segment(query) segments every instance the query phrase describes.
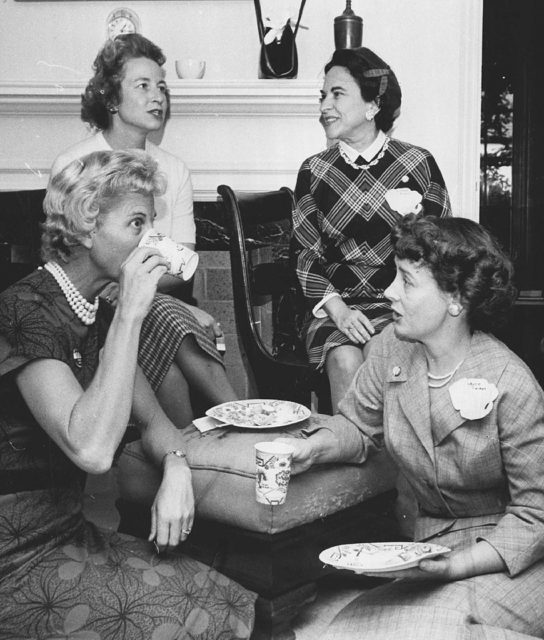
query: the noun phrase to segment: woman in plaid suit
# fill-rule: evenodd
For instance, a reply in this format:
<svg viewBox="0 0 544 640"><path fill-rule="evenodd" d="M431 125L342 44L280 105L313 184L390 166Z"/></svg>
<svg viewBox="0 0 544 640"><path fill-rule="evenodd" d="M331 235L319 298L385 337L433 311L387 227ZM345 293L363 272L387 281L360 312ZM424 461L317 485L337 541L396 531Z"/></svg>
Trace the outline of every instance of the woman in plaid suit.
<svg viewBox="0 0 544 640"><path fill-rule="evenodd" d="M432 155L424 149L390 138L386 135L400 111L401 91L395 75L386 63L367 48L336 51L325 68L326 74L321 95L321 122L329 139L334 139L337 143L302 163L295 190L296 205L293 217L294 230L292 247L298 276L307 302L308 316L306 343L310 363L318 370L325 369L330 382L332 405L334 412L363 360L363 348L372 335L380 331L391 319L389 304L383 293L394 272L393 256L389 235L392 226L406 213L423 209L425 213L441 216L450 215L450 203L441 173Z"/></svg>
<svg viewBox="0 0 544 640"><path fill-rule="evenodd" d="M366 592L346 607L333 622L326 639L404 640L544 637L544 393L527 367L510 349L486 332L502 319L514 299L511 265L487 231L477 223L461 218L442 219L409 215L392 233L397 275L385 293L392 306L393 322L372 342L369 353L341 404L339 414L318 425L306 440L290 439L295 448L295 473L315 464L337 461L363 462L384 445L410 484L419 504L414 539L449 546L451 553L421 561L417 567L376 575L397 580Z"/></svg>

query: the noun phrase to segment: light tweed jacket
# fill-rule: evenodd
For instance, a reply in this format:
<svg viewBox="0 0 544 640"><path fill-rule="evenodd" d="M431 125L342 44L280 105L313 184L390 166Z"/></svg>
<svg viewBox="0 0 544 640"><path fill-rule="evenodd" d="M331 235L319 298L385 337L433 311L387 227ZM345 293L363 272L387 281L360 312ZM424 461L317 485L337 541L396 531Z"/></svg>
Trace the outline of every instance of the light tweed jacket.
<svg viewBox="0 0 544 640"><path fill-rule="evenodd" d="M396 340L392 325L375 339L370 355L357 374L350 389L340 405L340 413L326 424L336 434L341 457L354 462L363 461L384 444L411 484L419 504L415 537L420 540L448 531L452 532L474 526L490 525L488 534L478 536L492 544L505 561L510 576L516 575L544 556L544 393L525 364L502 343L489 335L479 332L473 335L470 352L454 378L483 378L497 386L499 394L490 413L481 420L465 420L453 406L447 387L430 390L427 383L427 364L421 344Z"/></svg>

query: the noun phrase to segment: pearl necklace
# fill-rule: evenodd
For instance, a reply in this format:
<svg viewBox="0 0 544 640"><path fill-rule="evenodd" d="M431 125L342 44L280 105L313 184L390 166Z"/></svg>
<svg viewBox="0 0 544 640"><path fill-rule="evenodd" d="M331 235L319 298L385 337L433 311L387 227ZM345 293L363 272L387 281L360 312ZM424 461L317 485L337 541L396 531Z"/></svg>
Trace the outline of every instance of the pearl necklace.
<svg viewBox="0 0 544 640"><path fill-rule="evenodd" d="M450 382L453 377L460 367L463 362L463 360L458 363L452 372L440 376L434 375L427 371L427 375L429 379L428 384L429 388L440 388L444 386ZM441 381L436 383L431 382L432 380Z"/></svg>
<svg viewBox="0 0 544 640"><path fill-rule="evenodd" d="M55 279L62 291L70 307L83 324L89 326L95 322L99 301L99 297L95 297L94 303L88 302L77 289L73 284L60 265L55 262L48 262L43 266Z"/></svg>
<svg viewBox="0 0 544 640"><path fill-rule="evenodd" d="M366 169L377 164L384 156L389 144L389 137L386 137L385 141L380 151L376 157L368 163L364 164L358 164L350 159L342 148L339 145L339 150L340 154L346 163L352 167L359 170Z"/></svg>

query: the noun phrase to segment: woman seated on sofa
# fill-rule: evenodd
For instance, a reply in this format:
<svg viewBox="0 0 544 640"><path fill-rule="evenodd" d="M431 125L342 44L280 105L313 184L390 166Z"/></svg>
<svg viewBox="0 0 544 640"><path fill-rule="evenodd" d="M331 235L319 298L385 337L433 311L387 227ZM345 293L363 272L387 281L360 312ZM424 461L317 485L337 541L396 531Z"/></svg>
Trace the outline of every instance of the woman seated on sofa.
<svg viewBox="0 0 544 640"><path fill-rule="evenodd" d="M45 200L46 219L41 250L47 264L0 294L0 599L0 637L60 637L73 633L99 640L171 637L248 638L253 624L254 595L230 580L180 553L157 556L151 541L161 550L170 550L189 536L195 514L191 475L181 445L180 433L161 409L137 362L139 334L161 278L166 272L166 261L155 249L137 247L142 236L152 225L154 214L153 197L162 194L165 184L154 160L141 151L101 151L72 162L52 179ZM149 542L100 530L82 516L82 491L86 473L102 473L109 469L131 413L139 426L147 455L162 469L162 479L153 504ZM110 280L120 283L116 309L98 300L98 293Z"/></svg>
<svg viewBox="0 0 544 640"><path fill-rule="evenodd" d="M156 218L153 226L160 232L194 250L195 244L195 227L190 173L183 161L150 141L148 136L161 132L167 118L169 105L164 66L166 59L161 49L140 34L125 34L107 42L98 53L93 65L94 73L82 96L81 118L94 129L95 133L67 149L56 158L51 171L53 177L71 161L94 151L118 149L143 149L154 158L167 179L166 191L155 199ZM159 291L142 326L140 338L139 363L168 416L179 426L186 426L195 416L191 402L196 397L209 406L236 399L236 395L227 377L221 356L214 341L223 333L214 318L204 311L166 293L175 294L181 281L174 276L164 275L158 285ZM107 286L101 294L115 304L117 287L115 283ZM207 368L201 369L201 351L209 355Z"/></svg>
<svg viewBox="0 0 544 640"><path fill-rule="evenodd" d="M371 640L417 638L499 638L544 637L543 593L544 577L544 393L525 364L487 331L502 319L513 301L512 265L486 230L475 222L461 218L417 217L409 214L392 232L397 274L392 284L384 291L392 306L393 323L374 339L369 354L340 405L340 413L317 426L307 439L289 439L295 448L295 473L316 464L336 461L363 462L384 446L410 484L419 505L414 539L449 546L451 553L419 562L418 567L375 575L396 580L360 595L335 617L325 638Z"/></svg>

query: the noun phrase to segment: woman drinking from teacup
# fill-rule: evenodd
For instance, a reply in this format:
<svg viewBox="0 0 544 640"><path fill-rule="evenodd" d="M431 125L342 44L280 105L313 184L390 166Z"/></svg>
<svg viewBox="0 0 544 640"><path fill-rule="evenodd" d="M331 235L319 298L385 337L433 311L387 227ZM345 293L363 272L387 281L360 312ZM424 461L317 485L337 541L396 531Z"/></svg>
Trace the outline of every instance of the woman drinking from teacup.
<svg viewBox="0 0 544 640"><path fill-rule="evenodd" d="M254 596L235 583L198 562L173 553L157 555L151 541L162 551L169 551L189 536L195 515L191 476L179 432L162 410L137 363L139 334L159 282L166 272L167 261L156 249L138 246L142 236L152 227L154 212L153 198L161 194L165 185L154 161L143 152L109 151L93 153L69 164L51 180L45 200L46 219L42 242L44 266L0 294L0 638L30 638L77 637L98 640L188 637L215 639L221 637L249 637L253 622ZM153 504L149 542L100 530L82 516L82 492L86 474L108 471L132 413L139 428L147 455L162 470L162 479ZM99 300L98 293L111 280L119 283L116 309Z"/></svg>
<svg viewBox="0 0 544 640"><path fill-rule="evenodd" d="M380 640L544 637L544 394L525 363L487 331L503 320L514 299L511 264L486 229L464 218L417 217L409 214L391 233L396 265L396 278L385 290L394 319L371 343L369 354L339 406L339 414L317 425L307 439L289 439L295 450L293 471L300 472L315 464L343 461L360 464L384 446L410 485L419 503L414 539L449 547L451 553L422 561L414 568L374 575L397 580L366 592L338 614L325 638L339 640Z"/></svg>
<svg viewBox="0 0 544 640"><path fill-rule="evenodd" d="M330 384L332 407L334 413L364 357L364 347L391 319L390 306L383 292L394 272L393 255L389 237L390 228L406 213L422 210L426 214L450 216L449 199L440 170L431 154L426 150L387 136L400 111L401 91L396 77L391 68L370 49L336 50L327 66L320 101L320 121L332 146L304 161L299 172L295 192L296 205L293 216L293 255L299 280L307 303L306 346L310 363L317 371L325 370Z"/></svg>
<svg viewBox="0 0 544 640"><path fill-rule="evenodd" d="M193 216L192 189L189 171L181 160L150 141L149 136L162 130L168 115L169 101L163 66L166 59L160 48L139 34L126 34L106 43L94 61L94 74L82 96L81 118L96 130L94 134L66 150L54 162L51 175L55 175L72 160L98 150L125 149L145 149L158 163L167 180L166 191L155 199L154 229L191 249L195 249L195 224ZM237 398L225 374L221 355L217 351L215 340L223 334L220 326L208 313L169 295L158 294L142 326L139 355L139 363L168 415L180 426L190 423L193 417L192 390L209 406ZM181 279L166 274L159 282L159 291L173 293L180 287ZM117 284L106 285L101 296L114 303L117 296ZM204 370L200 368L202 351L209 356L210 365Z"/></svg>

